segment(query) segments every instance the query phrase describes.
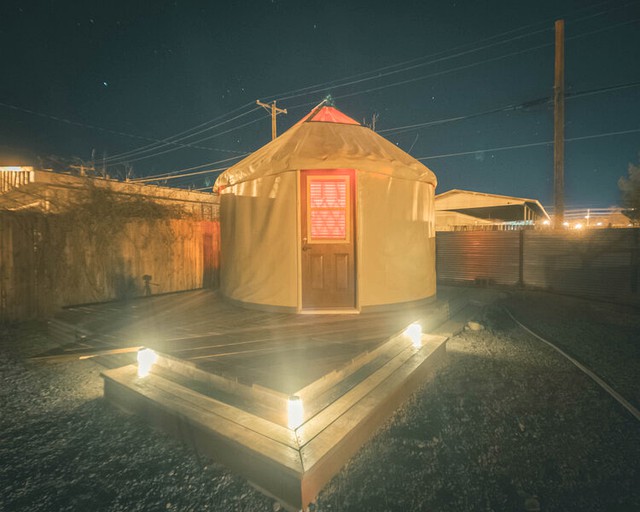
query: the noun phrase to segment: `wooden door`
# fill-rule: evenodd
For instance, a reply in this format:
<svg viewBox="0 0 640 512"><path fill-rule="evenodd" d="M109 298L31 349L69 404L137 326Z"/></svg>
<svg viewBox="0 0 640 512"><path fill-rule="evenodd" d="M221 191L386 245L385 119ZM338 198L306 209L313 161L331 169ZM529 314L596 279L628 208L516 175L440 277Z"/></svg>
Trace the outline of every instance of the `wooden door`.
<svg viewBox="0 0 640 512"><path fill-rule="evenodd" d="M355 308L355 232L354 228L355 202L355 172L351 169L332 169L330 170L301 170L302 307L306 309Z"/></svg>

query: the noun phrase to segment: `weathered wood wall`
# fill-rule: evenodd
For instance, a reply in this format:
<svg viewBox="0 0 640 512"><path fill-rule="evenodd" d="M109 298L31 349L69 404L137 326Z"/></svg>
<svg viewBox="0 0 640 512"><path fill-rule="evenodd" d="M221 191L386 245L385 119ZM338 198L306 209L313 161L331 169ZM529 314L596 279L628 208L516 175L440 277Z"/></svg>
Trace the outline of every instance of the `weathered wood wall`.
<svg viewBox="0 0 640 512"><path fill-rule="evenodd" d="M131 220L119 226L105 226L107 233L96 233L96 222L70 224L58 216L38 213L0 212L0 321L15 321L47 317L61 307L78 304L106 301L139 296L218 286L219 264L219 223L215 221L185 219ZM152 276L147 287L144 275Z"/></svg>

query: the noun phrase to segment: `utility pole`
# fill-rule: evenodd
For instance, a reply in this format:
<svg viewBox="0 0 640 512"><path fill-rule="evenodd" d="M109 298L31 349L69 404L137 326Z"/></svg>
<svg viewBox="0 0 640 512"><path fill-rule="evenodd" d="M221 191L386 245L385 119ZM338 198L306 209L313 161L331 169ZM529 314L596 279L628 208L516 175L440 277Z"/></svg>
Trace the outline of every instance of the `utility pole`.
<svg viewBox="0 0 640 512"><path fill-rule="evenodd" d="M564 20L557 20L555 23L555 70L554 93L554 220L555 228L561 228L564 220Z"/></svg>
<svg viewBox="0 0 640 512"><path fill-rule="evenodd" d="M287 114L287 109L281 109L276 107L276 103L275 99L271 104L264 103L259 100L256 100L256 104L263 107L271 114L272 122L272 141L277 137L277 133L276 116L282 113Z"/></svg>

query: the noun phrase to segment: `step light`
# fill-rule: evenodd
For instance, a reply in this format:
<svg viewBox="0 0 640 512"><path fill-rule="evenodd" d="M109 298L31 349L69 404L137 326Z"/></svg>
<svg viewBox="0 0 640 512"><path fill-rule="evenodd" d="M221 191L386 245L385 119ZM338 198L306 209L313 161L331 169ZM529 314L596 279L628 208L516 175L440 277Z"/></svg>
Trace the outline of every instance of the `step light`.
<svg viewBox="0 0 640 512"><path fill-rule="evenodd" d="M303 406L302 399L298 396L294 395L288 397L288 427L291 429L295 429L302 425L303 421Z"/></svg>
<svg viewBox="0 0 640 512"><path fill-rule="evenodd" d="M155 351L151 349L145 348L146 349L139 350L137 354L138 372L138 377L143 378L149 375L152 367L157 361L158 357Z"/></svg>
<svg viewBox="0 0 640 512"><path fill-rule="evenodd" d="M422 346L422 329L420 324L416 323L413 323L405 329L404 334L406 336L410 339L412 344L415 349L420 349Z"/></svg>

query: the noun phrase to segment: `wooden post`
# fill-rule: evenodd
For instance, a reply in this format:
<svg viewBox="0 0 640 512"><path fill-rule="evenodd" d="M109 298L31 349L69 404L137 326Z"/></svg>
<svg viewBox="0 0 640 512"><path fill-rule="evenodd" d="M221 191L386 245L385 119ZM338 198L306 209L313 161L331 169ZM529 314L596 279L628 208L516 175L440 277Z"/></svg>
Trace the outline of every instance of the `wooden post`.
<svg viewBox="0 0 640 512"><path fill-rule="evenodd" d="M519 273L518 284L519 288L524 288L524 251L525 233L525 229L520 229L519 232Z"/></svg>
<svg viewBox="0 0 640 512"><path fill-rule="evenodd" d="M554 93L554 225L555 228L561 228L564 220L564 20L557 20L555 23L555 70Z"/></svg>
<svg viewBox="0 0 640 512"><path fill-rule="evenodd" d="M281 113L287 114L287 109L281 109L276 107L276 101L274 100L271 104L267 104L260 101L256 99L256 104L263 107L271 114L272 124L272 141L277 137L277 131L276 116Z"/></svg>

